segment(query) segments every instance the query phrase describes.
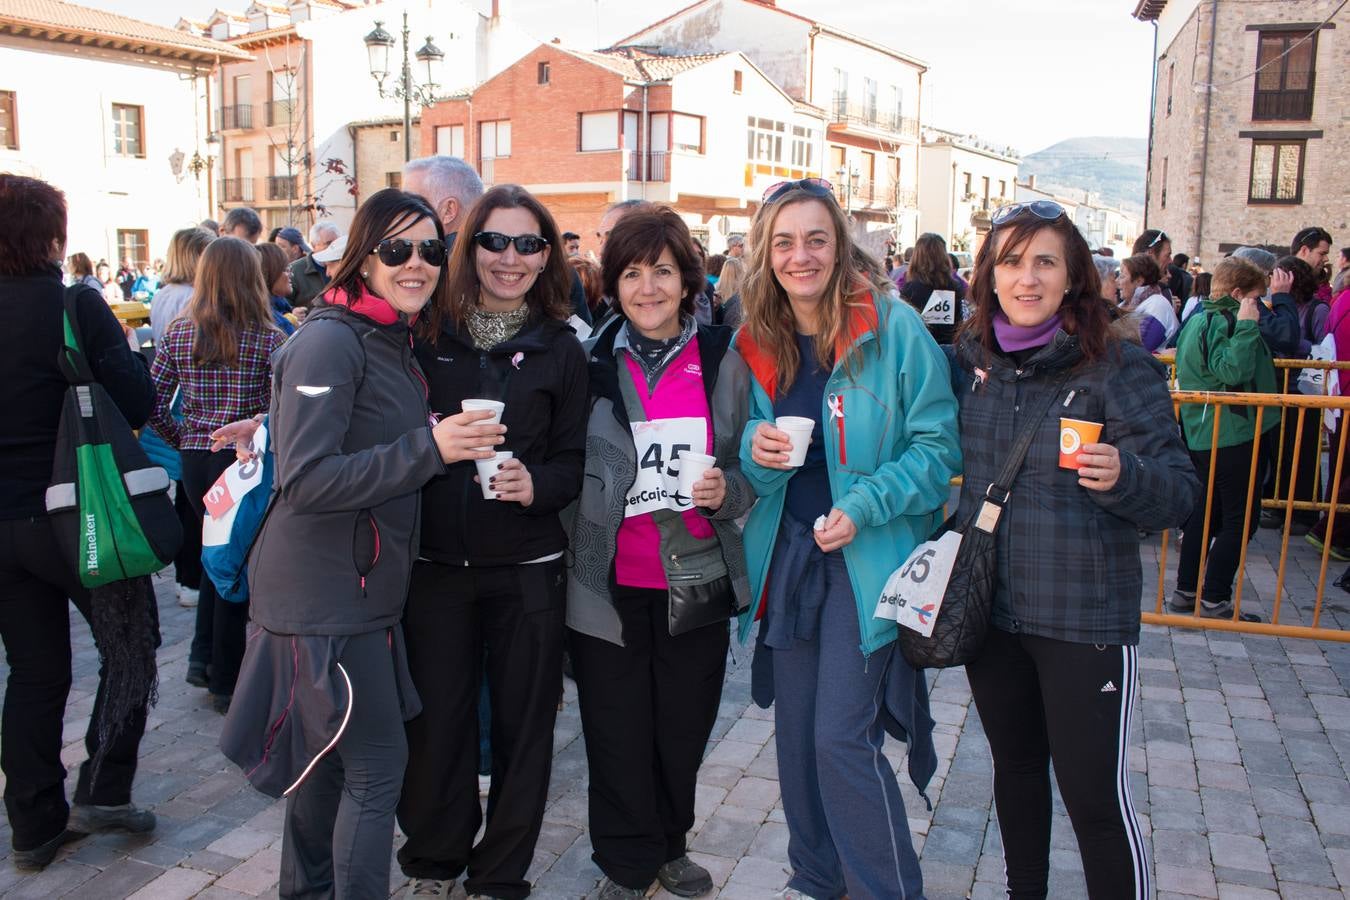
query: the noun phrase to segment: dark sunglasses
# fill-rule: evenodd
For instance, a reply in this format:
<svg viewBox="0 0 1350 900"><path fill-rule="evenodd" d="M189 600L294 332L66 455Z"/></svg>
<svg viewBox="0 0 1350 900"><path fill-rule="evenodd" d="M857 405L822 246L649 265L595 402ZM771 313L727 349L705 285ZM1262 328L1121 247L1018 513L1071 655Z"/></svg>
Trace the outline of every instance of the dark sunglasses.
<svg viewBox="0 0 1350 900"><path fill-rule="evenodd" d="M1007 223L1017 216L1024 212L1029 212L1040 219L1049 221L1065 214L1064 208L1059 204L1050 200L1036 200L1027 202L1009 204L998 208L991 216L990 220L992 225L997 226Z"/></svg>
<svg viewBox="0 0 1350 900"><path fill-rule="evenodd" d="M517 253L523 256L531 256L539 253L549 246L549 241L539 235L525 234L513 236L491 231L483 231L475 234L474 239L478 246L495 253L505 252L507 246L514 243Z"/></svg>
<svg viewBox="0 0 1350 900"><path fill-rule="evenodd" d="M823 197L834 197L834 186L828 181L822 178L805 178L798 180L782 181L770 186L763 194L762 202L767 204L775 201L794 188L799 188L814 196Z"/></svg>
<svg viewBox="0 0 1350 900"><path fill-rule="evenodd" d="M422 261L433 267L441 267L445 262L448 250L446 244L441 239L427 239L415 243L407 239L394 238L383 240L377 245L374 252L383 264L393 267L402 265L410 259L415 246Z"/></svg>

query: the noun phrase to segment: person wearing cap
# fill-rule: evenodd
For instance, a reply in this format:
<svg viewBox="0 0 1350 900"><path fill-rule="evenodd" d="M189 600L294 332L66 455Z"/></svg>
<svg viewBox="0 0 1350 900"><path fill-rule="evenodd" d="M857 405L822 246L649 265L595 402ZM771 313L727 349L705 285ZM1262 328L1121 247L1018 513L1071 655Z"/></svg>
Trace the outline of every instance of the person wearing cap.
<svg viewBox="0 0 1350 900"><path fill-rule="evenodd" d="M293 262L299 260L312 251L297 228L287 226L278 230L272 242L277 244L287 255L288 261Z"/></svg>
<svg viewBox="0 0 1350 900"><path fill-rule="evenodd" d="M330 277L325 270L327 266L340 260L347 244L347 239L344 234L331 239L326 247L314 251L292 263L290 269L292 284L292 292L289 299L293 307L306 308L312 304L313 300L325 291Z"/></svg>

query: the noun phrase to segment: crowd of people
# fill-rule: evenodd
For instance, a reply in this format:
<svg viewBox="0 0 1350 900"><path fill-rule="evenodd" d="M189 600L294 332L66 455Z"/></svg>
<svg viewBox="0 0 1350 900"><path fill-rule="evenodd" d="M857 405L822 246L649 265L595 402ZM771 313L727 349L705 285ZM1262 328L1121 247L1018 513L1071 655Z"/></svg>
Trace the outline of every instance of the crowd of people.
<svg viewBox="0 0 1350 900"><path fill-rule="evenodd" d="M898 782L881 749L887 734L908 742L908 775L922 794L936 766L925 676L898 650L896 621L874 614L888 576L938 526L954 475L964 476L955 520L969 528L1023 432L1030 448L1003 505L991 632L967 674L994 760L994 792L1011 896L1045 897L1049 870L1052 761L1093 897L1149 897L1151 873L1125 773L1132 712L1137 700L1141 534L1184 528L1174 607L1229 616L1252 452L1269 461L1271 425L1228 414L1216 435L1204 407L1185 405L1178 428L1158 351L1173 346L1182 390L1274 390L1273 356L1305 355L1331 331L1350 357L1350 251L1342 251L1337 290L1320 274L1332 240L1321 228L1299 232L1286 258L1250 247L1197 274L1160 230L1146 231L1121 263L1091 250L1060 205L1041 200L999 208L966 281L940 235L921 235L903 267L887 268L859 245L829 183L807 178L770 187L745 235L730 235L726 254L708 255L669 206L626 200L601 216L598 260L525 188L484 185L463 160L433 156L408 163L402 184L366 198L345 235L328 223L264 232L257 213L244 207L173 235L150 292L153 363L104 302L122 283L66 248L66 198L41 180L0 174L0 371L21 397L0 449L0 627L10 667L0 757L16 867L41 870L68 841L98 830L151 831L155 815L130 801L144 706L66 802L59 737L71 670L67 598L88 618L90 595L62 565L44 504L65 380L57 366L64 293L73 291L92 371L173 478L186 541L174 565L178 603L197 609L186 678L226 717L220 746L256 786L285 786L281 896L386 897L395 822L407 837L396 857L413 897L448 897L460 878L470 897L522 899L545 811L564 667L575 677L589 769L588 826L604 900L640 899L655 884L686 898L712 892L713 876L687 854L699 767L718 712L729 647L754 640L753 701L772 710L792 876L775 896L789 900L922 896L923 878ZM236 459L247 458L264 417L273 464L273 493L248 557L248 599L225 598L200 568L204 494ZM1061 418L1097 424L1070 467L1063 464ZM1209 468L1216 472L1206 572L1196 593ZM1312 518L1309 539L1343 547L1336 535ZM94 756L99 700L85 743Z"/></svg>

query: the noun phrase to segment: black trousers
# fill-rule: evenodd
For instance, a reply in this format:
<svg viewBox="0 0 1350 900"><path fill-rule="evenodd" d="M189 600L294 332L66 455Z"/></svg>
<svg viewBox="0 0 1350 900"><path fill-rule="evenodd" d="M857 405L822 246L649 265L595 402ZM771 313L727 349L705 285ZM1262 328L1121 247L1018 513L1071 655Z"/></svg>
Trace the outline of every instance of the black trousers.
<svg viewBox="0 0 1350 900"><path fill-rule="evenodd" d="M1242 549L1259 527L1259 497L1255 491L1251 503L1251 516L1247 532L1242 531L1247 509L1246 499L1251 470L1252 441L1219 449L1215 457L1214 489L1210 495L1210 548L1207 556L1203 592L1203 600L1218 602L1230 600ZM1199 502L1183 526L1177 574L1177 589L1193 593L1199 580L1198 571L1201 552L1205 510L1205 502ZM1210 451L1189 451L1203 490L1208 484L1210 465ZM1258 485L1262 471L1258 468Z"/></svg>
<svg viewBox="0 0 1350 900"><path fill-rule="evenodd" d="M236 603L221 599L209 577L202 573L194 634L189 656L189 662L202 662L211 666L208 687L211 694L232 695L245 649L245 632L249 616L249 602ZM183 487L194 513L194 526L198 547L205 510L202 498L214 482L236 459L234 452L229 450L215 452L187 450L181 453ZM303 560L296 560L296 565L304 565Z"/></svg>
<svg viewBox="0 0 1350 900"><path fill-rule="evenodd" d="M194 511L182 481L175 482L174 508L183 531L183 539L179 551L174 560L175 576L176 583L186 588L199 589L203 576L201 557L202 552L201 539L201 513Z"/></svg>
<svg viewBox="0 0 1350 900"><path fill-rule="evenodd" d="M526 878L545 813L553 750L553 731L561 687L565 592L563 561L497 567L454 567L419 561L414 567L404 623L410 670L424 707L421 715L407 723L409 757L397 821L408 838L397 857L408 877L446 880L458 877L467 868L466 892L511 900L528 896L531 888ZM491 780L485 834L475 847L473 842L482 818L477 783L480 672L485 668L491 706Z"/></svg>
<svg viewBox="0 0 1350 900"><path fill-rule="evenodd" d="M1138 694L1137 646L1079 644L992 629L983 653L966 667L972 693L992 752L995 805L1003 843L1009 896L1015 900L1047 897L1052 805L1049 771L1050 761L1079 845L1089 894L1095 900L1151 897L1146 847L1132 804L1128 781L1127 752L1132 711Z"/></svg>
<svg viewBox="0 0 1350 900"><path fill-rule="evenodd" d="M668 626L668 592L619 586L613 597L623 624L624 647L573 630L569 636L589 768L589 830L596 864L616 883L640 891L651 885L661 864L685 855L687 833L693 825L697 773L720 706L730 631L725 622L671 637Z"/></svg>
<svg viewBox="0 0 1350 900"><path fill-rule="evenodd" d="M64 790L66 770L61 761L64 710L72 682L69 599L88 621L90 597L58 550L49 518L43 517L0 521L0 630L9 669L0 728L0 766L6 777L4 799L15 850L32 850L65 829L69 809ZM95 781L87 758L81 767L73 802L82 804L117 805L129 803L139 744L144 732L146 709L139 710L109 748ZM90 759L98 750L96 726L104 700L104 685L101 678L84 743Z"/></svg>

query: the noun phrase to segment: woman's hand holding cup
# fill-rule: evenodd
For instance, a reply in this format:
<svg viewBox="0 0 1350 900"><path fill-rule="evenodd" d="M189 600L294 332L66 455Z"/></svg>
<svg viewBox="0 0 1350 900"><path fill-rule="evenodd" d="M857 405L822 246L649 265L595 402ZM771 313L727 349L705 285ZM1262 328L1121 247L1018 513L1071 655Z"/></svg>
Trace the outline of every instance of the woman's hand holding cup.
<svg viewBox="0 0 1350 900"><path fill-rule="evenodd" d="M751 457L756 464L766 468L785 470L792 468L788 463L792 447L789 435L769 422L760 422L752 436Z"/></svg>
<svg viewBox="0 0 1350 900"><path fill-rule="evenodd" d="M498 445L504 441L505 426L490 422L496 415L492 410L474 410L443 418L433 428L433 436L443 461L447 464L468 460L491 459Z"/></svg>

